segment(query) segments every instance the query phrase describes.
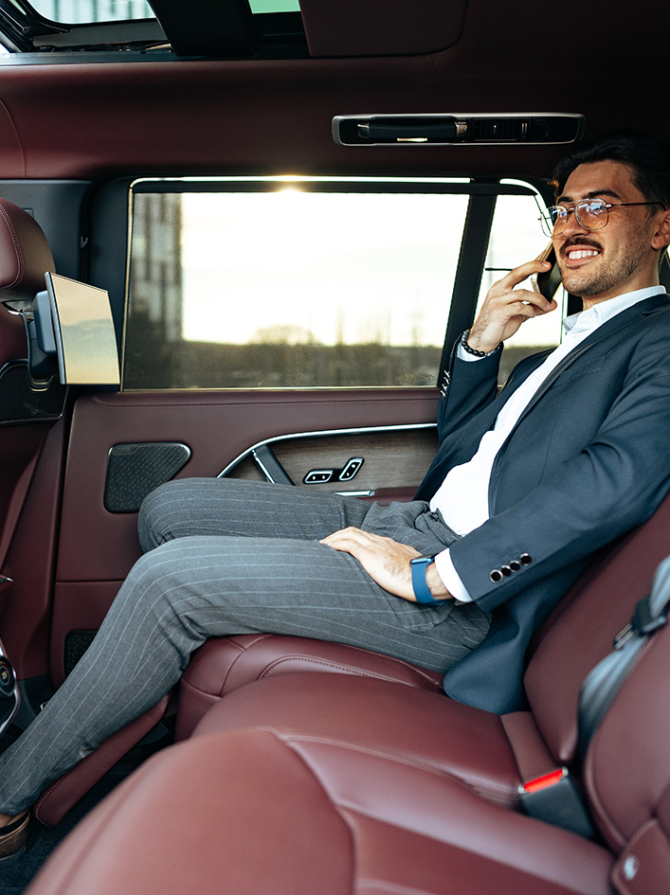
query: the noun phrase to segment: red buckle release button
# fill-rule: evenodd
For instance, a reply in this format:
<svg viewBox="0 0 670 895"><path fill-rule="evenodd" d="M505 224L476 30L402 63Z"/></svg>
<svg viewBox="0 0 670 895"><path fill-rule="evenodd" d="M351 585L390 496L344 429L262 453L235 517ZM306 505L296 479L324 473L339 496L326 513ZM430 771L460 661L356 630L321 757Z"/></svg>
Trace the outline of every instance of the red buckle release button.
<svg viewBox="0 0 670 895"><path fill-rule="evenodd" d="M540 791L557 784L564 778L568 776L568 768L562 767L553 770L545 774L527 781L520 785L519 790L520 793L532 793Z"/></svg>

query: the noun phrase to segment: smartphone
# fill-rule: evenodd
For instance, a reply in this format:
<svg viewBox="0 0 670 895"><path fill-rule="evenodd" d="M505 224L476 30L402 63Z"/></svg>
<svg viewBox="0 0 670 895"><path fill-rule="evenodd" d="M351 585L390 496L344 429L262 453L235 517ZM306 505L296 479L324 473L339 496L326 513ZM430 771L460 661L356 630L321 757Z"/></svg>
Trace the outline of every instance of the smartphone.
<svg viewBox="0 0 670 895"><path fill-rule="evenodd" d="M531 278L531 283L533 290L542 294L547 300L551 301L554 297L561 284L561 276L554 249L553 243L549 243L545 250L538 256L538 260L550 262L552 266L548 271L537 274L533 274Z"/></svg>

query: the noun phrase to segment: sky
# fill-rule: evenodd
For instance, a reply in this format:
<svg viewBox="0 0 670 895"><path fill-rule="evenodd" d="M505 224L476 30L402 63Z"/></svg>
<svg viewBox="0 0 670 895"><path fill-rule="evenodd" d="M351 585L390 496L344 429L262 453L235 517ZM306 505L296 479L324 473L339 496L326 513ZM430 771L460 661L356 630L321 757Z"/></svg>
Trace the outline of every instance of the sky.
<svg viewBox="0 0 670 895"><path fill-rule="evenodd" d="M467 204L466 196L412 193L321 193L301 191L297 185L287 184L272 192L244 193L184 193L182 208L182 263L184 298L184 336L187 340L241 343L263 340L280 331L291 341L312 340L326 344L378 341L387 344L442 345ZM541 232L534 197L500 197L487 266L510 268L540 254L546 241ZM556 343L558 322L550 316L523 326L517 341L531 344ZM484 292L504 272L487 273Z"/></svg>

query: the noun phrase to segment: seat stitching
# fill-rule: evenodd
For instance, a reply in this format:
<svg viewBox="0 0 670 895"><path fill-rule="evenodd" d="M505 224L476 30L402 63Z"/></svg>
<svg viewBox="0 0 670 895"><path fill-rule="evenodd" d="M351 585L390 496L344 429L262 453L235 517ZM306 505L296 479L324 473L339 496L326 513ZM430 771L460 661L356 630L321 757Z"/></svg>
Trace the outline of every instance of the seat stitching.
<svg viewBox="0 0 670 895"><path fill-rule="evenodd" d="M297 661L327 668L338 669L342 669L343 673L372 679L376 679L403 684L407 686L413 686L412 682L401 681L388 674L360 669L355 669L341 662L341 664L331 660L319 659L297 655L285 656L275 660L263 670L258 679L262 679L268 676L277 668L282 664ZM436 689L439 689L436 683L427 676L419 675L434 685ZM411 671L413 666L406 665Z"/></svg>
<svg viewBox="0 0 670 895"><path fill-rule="evenodd" d="M5 288L11 288L21 281L25 272L25 266L20 244L13 224L9 215L4 207L0 203L0 213L5 221L14 247L18 267L18 271L16 276L12 282L8 284Z"/></svg>
<svg viewBox="0 0 670 895"><path fill-rule="evenodd" d="M254 646L259 642L272 635L264 634L256 638L252 643L247 646L237 643L229 638L225 638L228 644L233 644L238 651L237 656L231 661L229 666L222 679L219 690L219 695L223 698L223 691L231 673L236 664L240 659L244 655ZM200 691L204 693L209 691Z"/></svg>
<svg viewBox="0 0 670 895"><path fill-rule="evenodd" d="M431 764L388 749L367 747L326 736L313 736L297 734L283 734L274 728L264 727L262 729L275 733L289 746L293 747L293 744L308 743L324 744L354 752L369 755L391 761L429 773L441 779L449 779L455 781L469 791L480 796L485 793L489 793L493 796L515 794L503 786L479 784L475 784L451 771L437 767ZM510 803L508 798L505 803L508 807ZM496 804L500 803L496 798Z"/></svg>

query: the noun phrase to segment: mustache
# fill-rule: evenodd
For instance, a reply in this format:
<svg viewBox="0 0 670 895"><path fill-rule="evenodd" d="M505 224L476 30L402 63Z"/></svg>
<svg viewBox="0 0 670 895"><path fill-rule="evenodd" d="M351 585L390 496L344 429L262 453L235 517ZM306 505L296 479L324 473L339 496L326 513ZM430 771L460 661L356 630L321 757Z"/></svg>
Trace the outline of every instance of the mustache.
<svg viewBox="0 0 670 895"><path fill-rule="evenodd" d="M563 245L560 250L560 255L564 257L571 248L579 247L580 248L592 248L602 252L602 247L595 239L585 236L577 235L568 239Z"/></svg>

